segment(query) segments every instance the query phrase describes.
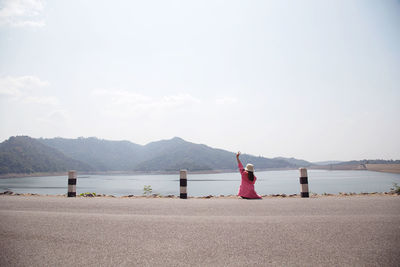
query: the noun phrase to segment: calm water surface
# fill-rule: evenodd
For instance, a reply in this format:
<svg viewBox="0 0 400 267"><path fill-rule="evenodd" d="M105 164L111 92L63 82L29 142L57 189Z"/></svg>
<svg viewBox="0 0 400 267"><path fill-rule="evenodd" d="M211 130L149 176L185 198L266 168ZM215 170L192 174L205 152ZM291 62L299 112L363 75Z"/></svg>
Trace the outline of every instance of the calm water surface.
<svg viewBox="0 0 400 267"><path fill-rule="evenodd" d="M127 195L142 195L144 185L150 185L154 193L165 195L179 195L179 174L173 175L80 175L78 172L77 193L93 192L118 196ZM308 170L310 192L321 194L325 193L354 192L358 193L367 192L385 192L390 190L394 183L400 183L400 174L396 174L365 171L342 171ZM207 174L188 174L188 196L221 195L236 195L240 184L240 173ZM65 176L35 177L0 179L0 192L8 190L18 193L57 194L65 194L67 190L67 175ZM284 171L272 171L256 172L257 180L255 187L257 192L262 195L277 194L300 194L299 170L286 170Z"/></svg>

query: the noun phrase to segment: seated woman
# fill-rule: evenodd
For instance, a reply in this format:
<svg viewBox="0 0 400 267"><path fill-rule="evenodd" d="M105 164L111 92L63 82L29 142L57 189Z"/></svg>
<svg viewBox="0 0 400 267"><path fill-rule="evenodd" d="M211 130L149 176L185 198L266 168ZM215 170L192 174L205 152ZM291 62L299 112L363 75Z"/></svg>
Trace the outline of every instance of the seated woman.
<svg viewBox="0 0 400 267"><path fill-rule="evenodd" d="M256 177L254 174L254 166L251 164L247 164L245 170L239 158L240 154L240 152L238 152L236 156L240 173L241 173L241 184L239 189L238 196L239 196L245 199L261 199L262 197L257 194L254 188L255 180L256 182Z"/></svg>

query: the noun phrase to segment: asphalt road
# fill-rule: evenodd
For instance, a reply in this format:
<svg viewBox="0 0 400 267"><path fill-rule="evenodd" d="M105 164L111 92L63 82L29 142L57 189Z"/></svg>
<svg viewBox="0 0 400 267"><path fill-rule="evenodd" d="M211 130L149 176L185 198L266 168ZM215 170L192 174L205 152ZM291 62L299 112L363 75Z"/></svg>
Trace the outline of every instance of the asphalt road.
<svg viewBox="0 0 400 267"><path fill-rule="evenodd" d="M67 266L78 265L103 266L290 266L400 266L400 197L386 196L327 197L304 199L297 198L252 200L228 199L135 199L42 197L0 196L0 266Z"/></svg>

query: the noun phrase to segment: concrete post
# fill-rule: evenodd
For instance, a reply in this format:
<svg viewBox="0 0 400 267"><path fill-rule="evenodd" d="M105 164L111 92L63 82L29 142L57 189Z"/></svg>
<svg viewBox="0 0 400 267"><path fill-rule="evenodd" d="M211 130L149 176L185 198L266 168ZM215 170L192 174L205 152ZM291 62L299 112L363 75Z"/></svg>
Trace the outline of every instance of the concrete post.
<svg viewBox="0 0 400 267"><path fill-rule="evenodd" d="M68 172L68 197L76 197L76 186L77 176L76 171L72 171L74 170Z"/></svg>
<svg viewBox="0 0 400 267"><path fill-rule="evenodd" d="M307 173L307 169L305 168L300 168L300 177L301 193L301 197L304 198L308 198L309 196L308 179Z"/></svg>
<svg viewBox="0 0 400 267"><path fill-rule="evenodd" d="M180 198L183 199L187 199L187 170L180 170Z"/></svg>

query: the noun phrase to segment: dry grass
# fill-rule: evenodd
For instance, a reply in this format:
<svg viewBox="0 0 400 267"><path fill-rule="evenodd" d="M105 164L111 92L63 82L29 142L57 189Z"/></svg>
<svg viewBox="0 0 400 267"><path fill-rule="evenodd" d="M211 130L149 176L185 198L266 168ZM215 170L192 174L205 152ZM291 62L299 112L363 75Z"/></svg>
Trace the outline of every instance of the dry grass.
<svg viewBox="0 0 400 267"><path fill-rule="evenodd" d="M366 164L366 168L371 171L387 172L394 173L400 173L400 164Z"/></svg>

